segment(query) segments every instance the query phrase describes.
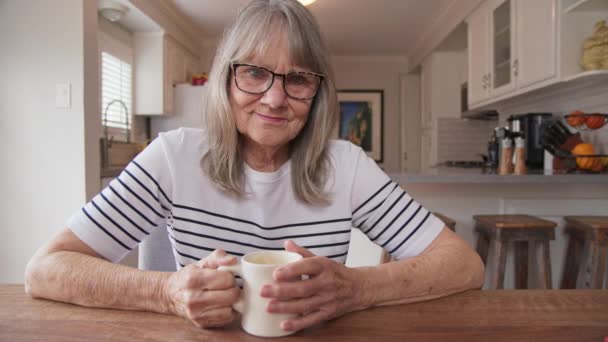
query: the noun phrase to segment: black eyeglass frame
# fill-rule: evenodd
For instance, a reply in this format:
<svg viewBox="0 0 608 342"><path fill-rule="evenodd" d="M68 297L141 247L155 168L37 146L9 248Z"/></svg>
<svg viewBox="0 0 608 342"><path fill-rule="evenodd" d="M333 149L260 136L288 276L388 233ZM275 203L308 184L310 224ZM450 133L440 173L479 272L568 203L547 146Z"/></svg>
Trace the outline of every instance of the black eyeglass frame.
<svg viewBox="0 0 608 342"><path fill-rule="evenodd" d="M264 93L270 89L274 83L275 77L281 77L283 81L282 83L283 89L288 97L298 100L307 100L314 99L318 92L325 77L325 75L319 73L304 71L297 71L285 73L276 73L264 67L256 65L244 63L232 63L231 66L233 71L233 75L235 79L235 83L238 89L246 93L258 95ZM262 91L258 92L253 92L247 91L241 88L238 83L236 75L237 68L241 66L246 66L259 68L264 70L270 73L272 77L271 81L266 89ZM307 74L317 76L319 77L319 81L317 85L314 93L311 97L303 98L295 97L289 94L286 88L285 77L291 74Z"/></svg>

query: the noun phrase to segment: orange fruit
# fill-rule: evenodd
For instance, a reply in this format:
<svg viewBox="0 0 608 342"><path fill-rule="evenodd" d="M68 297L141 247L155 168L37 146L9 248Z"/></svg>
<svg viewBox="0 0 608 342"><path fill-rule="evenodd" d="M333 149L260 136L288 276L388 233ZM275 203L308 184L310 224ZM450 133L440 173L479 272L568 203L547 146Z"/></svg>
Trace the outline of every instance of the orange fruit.
<svg viewBox="0 0 608 342"><path fill-rule="evenodd" d="M596 172L601 172L604 168L603 164L602 166L601 158L596 157L591 159L593 159L593 164L590 170Z"/></svg>
<svg viewBox="0 0 608 342"><path fill-rule="evenodd" d="M596 129L600 128L604 125L605 121L604 117L602 115L598 114L593 114L595 115L587 116L585 119L585 124L588 128L592 129Z"/></svg>
<svg viewBox="0 0 608 342"><path fill-rule="evenodd" d="M578 110L569 114L568 118L567 116L567 121L570 126L575 127L582 125L585 121L585 117L583 116L584 112Z"/></svg>
<svg viewBox="0 0 608 342"><path fill-rule="evenodd" d="M576 155L582 156L587 155L592 155L595 153L594 148L592 144L584 143L580 143L573 148L571 152ZM593 169L596 164L596 158L592 157L577 157L576 162L577 166L582 169L589 170Z"/></svg>

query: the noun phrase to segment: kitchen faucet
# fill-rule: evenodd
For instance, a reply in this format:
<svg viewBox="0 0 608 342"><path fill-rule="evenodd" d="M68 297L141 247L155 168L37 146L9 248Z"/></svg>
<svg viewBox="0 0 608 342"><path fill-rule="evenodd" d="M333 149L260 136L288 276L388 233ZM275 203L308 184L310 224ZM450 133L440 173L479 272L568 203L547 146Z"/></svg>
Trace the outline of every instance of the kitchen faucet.
<svg viewBox="0 0 608 342"><path fill-rule="evenodd" d="M112 145L113 136L109 138L108 137L107 114L109 107L115 103L121 104L125 111L126 115L126 142L130 143L129 115L128 109L126 105L121 99L116 99L109 102L106 106L104 110L102 119L102 123L104 127L104 135L101 142L102 167L105 169L109 167L109 150Z"/></svg>

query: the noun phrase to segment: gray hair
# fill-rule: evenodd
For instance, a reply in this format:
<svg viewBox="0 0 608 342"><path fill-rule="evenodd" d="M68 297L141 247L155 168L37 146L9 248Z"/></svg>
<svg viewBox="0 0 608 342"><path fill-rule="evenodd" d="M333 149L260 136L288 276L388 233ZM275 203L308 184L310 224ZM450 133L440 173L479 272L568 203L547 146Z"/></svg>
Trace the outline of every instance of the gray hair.
<svg viewBox="0 0 608 342"><path fill-rule="evenodd" d="M337 102L333 74L325 45L321 37L319 27L312 15L305 7L295 0L254 0L240 12L235 22L225 33L216 53L208 82L208 90L204 122L208 133L209 149L203 158L201 163L206 173L222 190L239 196L243 194L244 166L239 144L241 138L236 126L229 99L230 69L233 62L264 52L273 43L268 39L278 23L287 38L289 58L298 66L310 68L312 71L326 75L312 103L308 119L298 136L290 142L290 150L292 185L298 199L310 204L329 204L329 196L324 188L331 168L327 148L336 119Z"/></svg>

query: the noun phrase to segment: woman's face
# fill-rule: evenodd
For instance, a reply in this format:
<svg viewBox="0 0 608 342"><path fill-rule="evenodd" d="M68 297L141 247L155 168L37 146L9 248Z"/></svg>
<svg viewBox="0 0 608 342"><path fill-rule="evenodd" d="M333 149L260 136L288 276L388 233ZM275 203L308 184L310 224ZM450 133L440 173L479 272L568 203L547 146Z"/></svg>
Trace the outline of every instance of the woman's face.
<svg viewBox="0 0 608 342"><path fill-rule="evenodd" d="M308 118L312 100L299 100L288 97L283 87L283 78L275 76L273 84L264 94L251 94L241 91L236 85L234 75L232 75L230 86L230 100L238 131L245 137L245 143L256 145L260 147L279 148L287 147L289 142L298 135ZM282 74L293 71L312 71L292 64L288 57L286 40L282 38L272 40L274 41L263 55L255 56L239 62L263 67L276 73Z"/></svg>

